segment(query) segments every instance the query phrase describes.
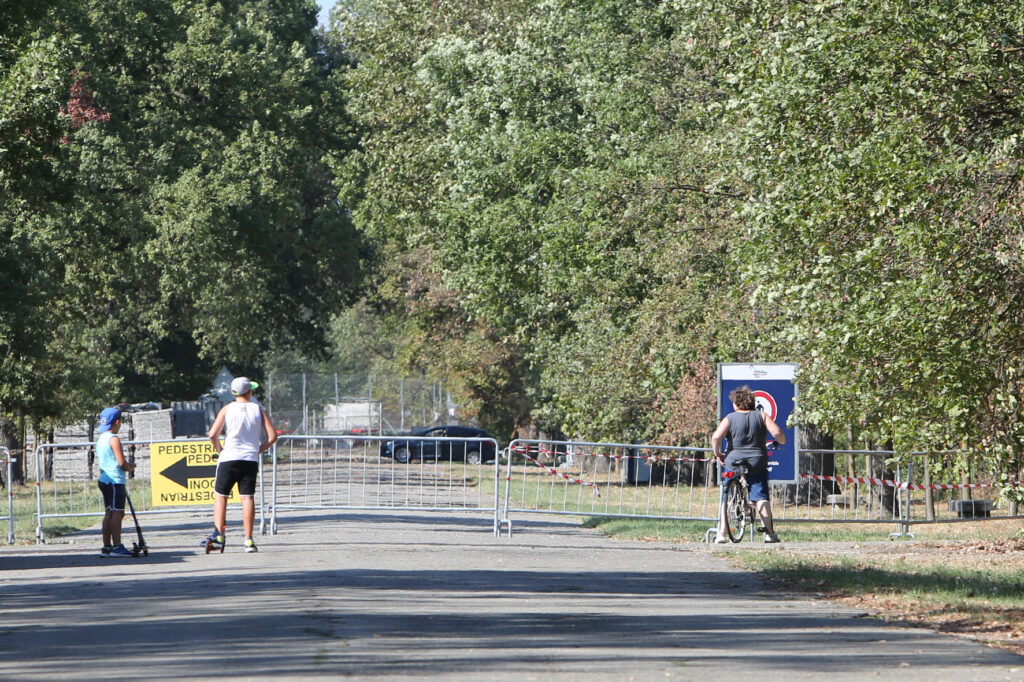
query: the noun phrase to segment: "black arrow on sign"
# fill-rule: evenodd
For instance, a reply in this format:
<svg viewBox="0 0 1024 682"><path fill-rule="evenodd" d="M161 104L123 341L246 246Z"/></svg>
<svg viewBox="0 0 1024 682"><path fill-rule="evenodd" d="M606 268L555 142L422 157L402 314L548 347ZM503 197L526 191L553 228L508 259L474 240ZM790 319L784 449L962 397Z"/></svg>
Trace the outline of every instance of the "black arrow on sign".
<svg viewBox="0 0 1024 682"><path fill-rule="evenodd" d="M217 468L216 464L211 465L191 466L187 465L187 457L184 457L160 472L160 474L181 486L187 488L189 479L210 478L215 477Z"/></svg>

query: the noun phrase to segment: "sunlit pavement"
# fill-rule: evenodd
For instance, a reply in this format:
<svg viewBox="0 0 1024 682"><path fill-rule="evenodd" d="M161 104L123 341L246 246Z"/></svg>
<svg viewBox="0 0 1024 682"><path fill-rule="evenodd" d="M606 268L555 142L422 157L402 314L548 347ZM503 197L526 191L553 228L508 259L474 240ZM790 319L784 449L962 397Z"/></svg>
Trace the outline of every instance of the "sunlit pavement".
<svg viewBox="0 0 1024 682"><path fill-rule="evenodd" d="M145 517L141 520L151 549L149 558L101 559L98 530L84 532L56 545L0 547L0 679L208 678L313 678L491 680L634 680L751 678L761 680L987 680L1024 679L1024 658L922 629L886 625L849 609L801 595L777 593L752 574L736 570L705 546L615 541L556 517L517 518L513 537L494 538L488 515L400 513L289 514L281 519L278 534L257 536L258 554L243 553L239 520L230 516L227 551L206 555L198 542L209 530L210 516Z"/></svg>

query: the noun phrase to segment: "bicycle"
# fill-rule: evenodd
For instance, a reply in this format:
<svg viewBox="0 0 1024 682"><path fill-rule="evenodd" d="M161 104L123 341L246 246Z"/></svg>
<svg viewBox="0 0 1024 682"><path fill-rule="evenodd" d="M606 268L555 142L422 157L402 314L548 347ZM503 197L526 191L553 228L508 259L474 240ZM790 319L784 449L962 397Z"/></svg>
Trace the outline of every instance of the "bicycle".
<svg viewBox="0 0 1024 682"><path fill-rule="evenodd" d="M753 526L754 516L754 508L749 499L749 485L746 479L749 468L746 463L738 462L732 471L722 473L723 479L727 479L725 491L725 502L723 510L726 533L733 544L741 541L748 522Z"/></svg>
<svg viewBox="0 0 1024 682"><path fill-rule="evenodd" d="M731 468L734 470L723 472L722 478L727 480L724 494L725 502L723 510L724 520L727 535L734 544L741 541L748 522L753 528L755 520L755 505L749 500L749 484L745 476L750 472L749 466L744 462L738 462ZM773 441L767 448L771 451L776 450L779 446ZM759 526L754 529L758 532L766 532L764 526Z"/></svg>

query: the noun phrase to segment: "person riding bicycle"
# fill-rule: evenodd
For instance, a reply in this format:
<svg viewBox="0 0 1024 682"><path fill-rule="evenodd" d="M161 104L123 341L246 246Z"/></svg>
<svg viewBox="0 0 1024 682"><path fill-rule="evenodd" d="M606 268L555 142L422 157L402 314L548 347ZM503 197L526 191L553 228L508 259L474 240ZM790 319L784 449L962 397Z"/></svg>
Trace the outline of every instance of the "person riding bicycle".
<svg viewBox="0 0 1024 682"><path fill-rule="evenodd" d="M784 431L766 414L757 408L753 391L746 385L731 391L729 397L735 410L722 419L712 436L712 447L716 458L725 471L730 471L739 462L744 462L749 470L746 476L749 487L749 496L762 522L762 527L758 529L765 533L764 543L776 543L780 541L774 530L768 483L768 456L766 443L769 433L780 446L786 443ZM725 513L720 513L718 530L715 543L726 543ZM727 436L730 447L728 456L722 455L722 442Z"/></svg>

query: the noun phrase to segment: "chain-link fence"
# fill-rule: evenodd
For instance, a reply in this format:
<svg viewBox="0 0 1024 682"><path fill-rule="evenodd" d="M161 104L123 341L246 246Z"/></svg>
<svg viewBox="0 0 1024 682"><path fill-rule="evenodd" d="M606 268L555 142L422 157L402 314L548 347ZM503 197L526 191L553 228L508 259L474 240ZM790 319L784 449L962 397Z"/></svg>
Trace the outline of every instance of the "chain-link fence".
<svg viewBox="0 0 1024 682"><path fill-rule="evenodd" d="M458 408L442 382L424 379L370 374L303 374L271 374L261 389L259 398L265 403L278 429L287 434L304 435L334 435L343 436L388 435L407 432L409 428L459 422Z"/></svg>

